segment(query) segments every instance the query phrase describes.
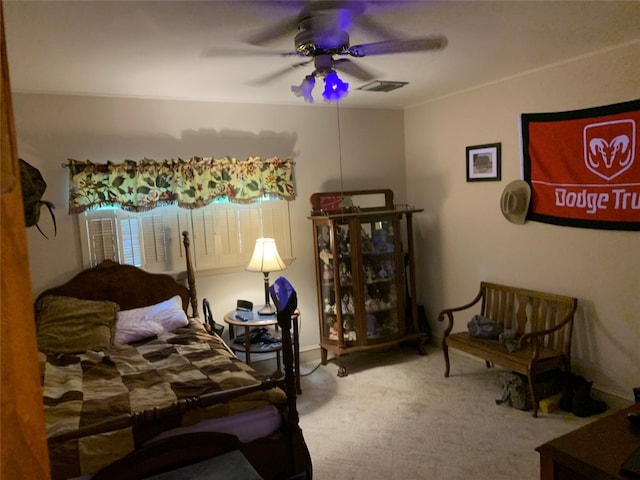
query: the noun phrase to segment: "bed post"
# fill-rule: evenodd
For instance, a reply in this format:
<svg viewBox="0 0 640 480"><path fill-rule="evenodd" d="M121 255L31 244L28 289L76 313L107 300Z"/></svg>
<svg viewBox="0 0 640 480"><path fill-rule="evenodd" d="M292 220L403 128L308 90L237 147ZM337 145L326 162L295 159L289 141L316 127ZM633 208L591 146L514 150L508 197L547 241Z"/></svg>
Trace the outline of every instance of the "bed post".
<svg viewBox="0 0 640 480"><path fill-rule="evenodd" d="M305 473L305 478L311 478L311 461L302 433L299 423L299 415L296 404L296 383L293 366L292 342L290 329L291 325L291 310L284 313L288 319L281 323L281 319L279 314L278 322L281 328L282 342L283 350L282 350L285 373L285 389L288 403L287 420L289 439L292 452L290 459L292 472L296 475L304 471Z"/></svg>
<svg viewBox="0 0 640 480"><path fill-rule="evenodd" d="M299 423L299 414L297 410L296 399L297 386L294 371L294 358L291 331L292 317L297 307L297 295L294 289L285 307L276 302L277 308L276 314L279 326L281 330L283 363L284 363L285 389L288 403L287 420L287 425L292 454L290 458L292 472L296 476L304 471L307 479L312 478L312 465Z"/></svg>
<svg viewBox="0 0 640 480"><path fill-rule="evenodd" d="M190 242L188 234L186 230L182 232L183 238L183 243L185 248L185 252L187 275L187 279L189 291L190 300L192 311L192 317L199 317L198 308L197 294L195 284L195 276L192 265L190 250Z"/></svg>

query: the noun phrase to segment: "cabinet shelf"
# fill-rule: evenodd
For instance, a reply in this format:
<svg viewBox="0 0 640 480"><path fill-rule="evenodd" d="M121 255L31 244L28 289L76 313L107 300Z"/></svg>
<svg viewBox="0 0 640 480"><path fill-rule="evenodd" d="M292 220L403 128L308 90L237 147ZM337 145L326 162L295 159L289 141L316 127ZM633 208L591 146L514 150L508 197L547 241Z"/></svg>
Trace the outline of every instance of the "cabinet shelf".
<svg viewBox="0 0 640 480"><path fill-rule="evenodd" d="M426 334L421 333L418 328L416 306L405 304L406 290L415 299L415 280L413 270L412 215L422 209L394 208L392 190L317 193L311 196L313 231L315 248L322 363L326 365L329 351L337 357L339 366L338 376L345 376L347 372L340 357L353 352L395 344L408 340L416 340L421 353L425 353ZM339 210L345 196L351 198L356 206L348 210ZM380 204L363 206L361 202L377 198ZM404 251L408 258L409 276L405 271ZM407 242L407 246L400 244L403 232Z"/></svg>

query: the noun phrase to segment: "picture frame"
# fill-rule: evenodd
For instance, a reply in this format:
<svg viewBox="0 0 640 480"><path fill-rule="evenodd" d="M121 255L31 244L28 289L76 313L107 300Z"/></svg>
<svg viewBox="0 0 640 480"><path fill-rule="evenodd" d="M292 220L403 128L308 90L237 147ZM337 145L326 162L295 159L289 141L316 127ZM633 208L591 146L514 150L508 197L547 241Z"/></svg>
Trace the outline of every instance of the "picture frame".
<svg viewBox="0 0 640 480"><path fill-rule="evenodd" d="M466 178L467 182L482 181L497 181L501 180L501 143L492 143L488 144L471 146L466 147Z"/></svg>

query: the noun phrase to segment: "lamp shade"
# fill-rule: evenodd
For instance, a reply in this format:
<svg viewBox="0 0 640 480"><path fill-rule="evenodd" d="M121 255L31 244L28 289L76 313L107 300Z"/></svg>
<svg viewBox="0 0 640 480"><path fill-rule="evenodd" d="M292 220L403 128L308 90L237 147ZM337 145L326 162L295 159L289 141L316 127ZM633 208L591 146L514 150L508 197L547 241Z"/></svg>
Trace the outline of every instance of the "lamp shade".
<svg viewBox="0 0 640 480"><path fill-rule="evenodd" d="M272 272L286 269L286 265L279 255L275 241L273 238L257 238L252 258L246 268L247 271L260 272Z"/></svg>

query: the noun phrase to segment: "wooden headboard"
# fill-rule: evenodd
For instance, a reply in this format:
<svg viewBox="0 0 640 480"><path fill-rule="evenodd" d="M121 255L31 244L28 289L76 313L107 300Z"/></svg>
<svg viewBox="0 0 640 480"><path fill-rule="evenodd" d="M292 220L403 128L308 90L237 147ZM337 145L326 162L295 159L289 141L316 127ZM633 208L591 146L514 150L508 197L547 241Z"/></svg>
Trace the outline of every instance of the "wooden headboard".
<svg viewBox="0 0 640 480"><path fill-rule="evenodd" d="M123 265L107 259L95 267L83 271L64 284L47 290L41 293L36 301L47 295L68 296L88 300L107 300L115 302L120 306L120 310L127 310L156 304L177 295L182 297L183 308L189 317L198 317L198 302L195 284L195 276L192 266L190 252L190 242L186 230L183 234L183 243L185 248L186 270L188 287L180 284L170 275L149 273L137 267L129 265ZM190 303L191 314L187 311Z"/></svg>

